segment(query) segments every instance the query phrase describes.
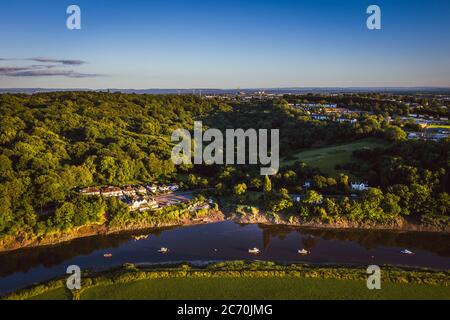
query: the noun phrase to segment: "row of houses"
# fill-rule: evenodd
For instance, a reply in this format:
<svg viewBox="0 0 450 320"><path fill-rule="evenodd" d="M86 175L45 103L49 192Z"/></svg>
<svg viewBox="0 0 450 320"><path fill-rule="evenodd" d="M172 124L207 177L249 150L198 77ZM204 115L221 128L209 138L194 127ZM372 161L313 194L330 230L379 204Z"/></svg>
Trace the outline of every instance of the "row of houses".
<svg viewBox="0 0 450 320"><path fill-rule="evenodd" d="M80 194L88 196L94 196L115 197L126 196L147 195L148 193L155 194L162 193L175 192L179 190L179 186L176 184L172 184L168 185L164 185L156 186L158 185L136 186L128 186L121 188L114 186L109 186L101 188L94 187L90 187L79 190Z"/></svg>
<svg viewBox="0 0 450 320"><path fill-rule="evenodd" d="M312 108L336 108L338 107L337 104L321 103L304 103L302 104L296 104L292 105L295 107Z"/></svg>
<svg viewBox="0 0 450 320"><path fill-rule="evenodd" d="M357 191L364 191L369 190L369 186L368 184L359 182L360 183L351 183L351 185L350 185L352 190Z"/></svg>
<svg viewBox="0 0 450 320"><path fill-rule="evenodd" d="M121 200L129 206L130 210L135 211L142 211L140 212L154 210L159 209L160 205L156 200L152 198L148 198L140 196L123 196L122 195Z"/></svg>
<svg viewBox="0 0 450 320"><path fill-rule="evenodd" d="M357 123L358 121L358 119L354 118L335 117L328 115L318 114L315 114L311 115L311 117L312 119L320 121L332 121L342 123Z"/></svg>
<svg viewBox="0 0 450 320"><path fill-rule="evenodd" d="M355 183L351 182L350 185L350 186L353 191L364 191L369 190L370 186L366 183L359 182ZM303 186L303 188L308 189L312 187L312 182L308 181L306 181Z"/></svg>
<svg viewBox="0 0 450 320"><path fill-rule="evenodd" d="M450 132L442 130L443 131L437 131L417 132L408 132L408 136L407 136L409 140L417 140L434 141L438 141L449 138L450 136Z"/></svg>

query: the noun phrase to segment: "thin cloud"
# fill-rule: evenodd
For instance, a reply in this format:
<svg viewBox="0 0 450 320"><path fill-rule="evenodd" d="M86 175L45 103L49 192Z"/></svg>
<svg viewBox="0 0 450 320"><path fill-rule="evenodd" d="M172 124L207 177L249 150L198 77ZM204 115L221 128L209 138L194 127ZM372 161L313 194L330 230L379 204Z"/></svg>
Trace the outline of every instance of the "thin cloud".
<svg viewBox="0 0 450 320"><path fill-rule="evenodd" d="M12 73L17 72L28 70L30 68L22 67L0 67L0 74ZM0 60L2 60L1 58Z"/></svg>
<svg viewBox="0 0 450 320"><path fill-rule="evenodd" d="M30 68L37 69L52 69L57 67L57 65L31 65Z"/></svg>
<svg viewBox="0 0 450 320"><path fill-rule="evenodd" d="M80 73L72 70L23 70L25 71L20 71L7 74L8 76L17 77L40 77L57 76L61 76L71 78L82 78L95 77L102 76L99 74Z"/></svg>
<svg viewBox="0 0 450 320"><path fill-rule="evenodd" d="M85 73L77 72L73 70L66 70L50 68L39 66L29 67L0 67L0 76L17 77L48 77L59 76L71 78L79 78L98 77L103 75L99 74Z"/></svg>
<svg viewBox="0 0 450 320"><path fill-rule="evenodd" d="M76 66L78 65L82 65L86 63L86 61L80 60L76 60L60 59L56 59L39 57L37 58L31 58L27 59L29 60L42 63L53 63L67 65L72 65Z"/></svg>
<svg viewBox="0 0 450 320"><path fill-rule="evenodd" d="M16 61L18 60L38 62L42 64L38 64L22 67L10 66L0 67L0 76L17 77L51 77L58 76L72 78L83 78L105 76L101 74L85 73L72 70L62 69L65 66L71 66L76 67L85 64L87 61L80 60L58 59L39 57L35 58L21 59L12 59L0 58L0 61Z"/></svg>

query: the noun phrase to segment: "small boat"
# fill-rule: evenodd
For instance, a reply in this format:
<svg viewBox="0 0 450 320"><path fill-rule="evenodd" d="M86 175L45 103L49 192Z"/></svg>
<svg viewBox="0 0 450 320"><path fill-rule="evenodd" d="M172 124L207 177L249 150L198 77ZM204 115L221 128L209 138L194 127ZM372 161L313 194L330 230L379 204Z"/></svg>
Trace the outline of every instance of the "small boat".
<svg viewBox="0 0 450 320"><path fill-rule="evenodd" d="M251 254L259 254L260 252L260 250L259 249L255 247L256 248L250 249L247 251Z"/></svg>
<svg viewBox="0 0 450 320"><path fill-rule="evenodd" d="M414 255L415 253L407 249L405 249L401 251L402 254L407 255Z"/></svg>
<svg viewBox="0 0 450 320"><path fill-rule="evenodd" d="M112 258L113 257L112 253L106 253L102 256L105 258Z"/></svg>
<svg viewBox="0 0 450 320"><path fill-rule="evenodd" d="M133 236L133 239L136 241L144 240L148 238L148 235L142 235L140 236Z"/></svg>
<svg viewBox="0 0 450 320"><path fill-rule="evenodd" d="M164 254L168 253L169 251L169 249L164 247L163 247L159 249L158 252Z"/></svg>
<svg viewBox="0 0 450 320"><path fill-rule="evenodd" d="M298 250L298 253L301 255L309 255L310 253L310 251L303 249L302 250Z"/></svg>

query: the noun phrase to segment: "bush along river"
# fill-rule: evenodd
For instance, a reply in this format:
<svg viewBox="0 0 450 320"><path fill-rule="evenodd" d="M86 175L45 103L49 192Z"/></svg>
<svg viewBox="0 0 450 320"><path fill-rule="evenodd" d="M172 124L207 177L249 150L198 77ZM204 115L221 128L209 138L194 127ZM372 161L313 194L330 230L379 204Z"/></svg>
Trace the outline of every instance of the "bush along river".
<svg viewBox="0 0 450 320"><path fill-rule="evenodd" d="M374 230L364 230L314 229L283 226L273 226L252 224L244 225L229 221L185 227L177 227L127 233L93 236L51 246L29 248L0 253L0 295L63 275L69 265L77 265L84 269L99 271L129 263L140 264L157 264L187 262L203 264L208 262L232 260L265 260L286 263L294 262L299 263L345 265L388 265L445 270L450 270L450 237L448 233L403 232ZM259 254L251 254L248 249L259 248ZM303 256L299 251L308 252Z"/></svg>

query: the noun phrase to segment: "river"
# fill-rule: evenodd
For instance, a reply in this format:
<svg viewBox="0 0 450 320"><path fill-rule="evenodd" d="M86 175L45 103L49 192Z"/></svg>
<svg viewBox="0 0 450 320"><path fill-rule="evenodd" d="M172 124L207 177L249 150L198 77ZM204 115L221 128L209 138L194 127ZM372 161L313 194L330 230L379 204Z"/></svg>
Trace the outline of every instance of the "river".
<svg viewBox="0 0 450 320"><path fill-rule="evenodd" d="M102 270L128 263L145 264L189 261L201 263L209 261L218 261L243 259L250 260L255 259L282 262L303 262L319 264L378 265L388 264L392 265L450 270L450 236L446 234L431 233L395 232L363 230L341 230L311 229L277 226L249 225L240 225L229 221L212 224L151 230L143 232L96 236L74 240L70 242L46 247L28 248L10 252L0 253L0 293L4 293L64 275L68 265L77 265L84 269ZM261 254L257 256L250 255L247 250L254 247L261 249ZM297 251L304 248L312 252L309 256L300 256ZM410 256L400 254L402 249L408 249L416 254ZM166 254L157 253L160 247L166 247L171 250ZM146 239L136 241L133 236L148 235ZM112 258L105 258L103 254L112 254Z"/></svg>

